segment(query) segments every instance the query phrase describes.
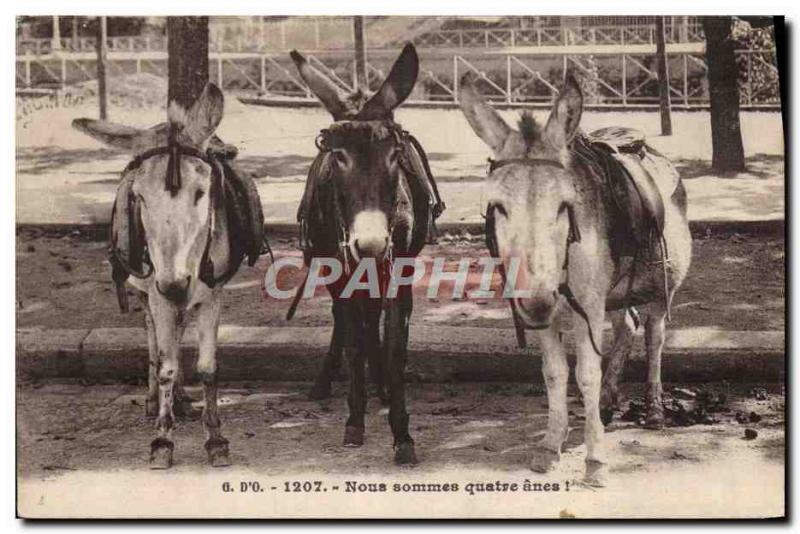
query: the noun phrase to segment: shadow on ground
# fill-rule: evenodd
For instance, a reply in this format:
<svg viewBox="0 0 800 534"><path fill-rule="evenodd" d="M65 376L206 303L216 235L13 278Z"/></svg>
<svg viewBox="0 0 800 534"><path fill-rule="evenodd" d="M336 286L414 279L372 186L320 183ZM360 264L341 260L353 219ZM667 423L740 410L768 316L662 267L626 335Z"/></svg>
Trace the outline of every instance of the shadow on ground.
<svg viewBox="0 0 800 534"><path fill-rule="evenodd" d="M88 163L113 159L119 156L120 152L104 148L98 149L82 149L68 150L55 146L38 146L34 147L18 147L16 151L17 171L33 174L40 174L55 170L70 165L78 163Z"/></svg>
<svg viewBox="0 0 800 534"><path fill-rule="evenodd" d="M683 179L692 179L707 176L711 176L723 178L735 178L741 173L737 172L721 173L712 169L710 160L701 159L680 159L674 161L675 166L679 173ZM766 179L776 177L775 166L783 164L785 158L781 155L760 154L746 158L746 170L742 171L757 178Z"/></svg>

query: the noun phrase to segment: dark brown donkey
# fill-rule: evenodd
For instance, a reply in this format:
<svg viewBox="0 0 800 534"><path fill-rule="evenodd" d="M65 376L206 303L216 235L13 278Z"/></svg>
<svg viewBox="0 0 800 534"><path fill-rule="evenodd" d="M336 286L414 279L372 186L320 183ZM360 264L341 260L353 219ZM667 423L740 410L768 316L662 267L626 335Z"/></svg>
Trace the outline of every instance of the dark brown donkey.
<svg viewBox="0 0 800 534"><path fill-rule="evenodd" d="M302 244L307 265L315 258L336 258L342 263L345 276L326 287L333 298L334 329L330 348L312 394L318 398L329 395L331 374L338 366L343 352L348 359L350 374L349 412L343 444L355 447L363 445L366 402L365 363L368 358L372 382L388 386L389 422L394 436L395 462L399 464L417 463L414 444L408 430L409 420L405 405L404 376L412 298L410 288L402 287L395 297L353 294L352 298L344 298L342 291L361 258L373 260L384 280L391 271L394 259L416 257L424 245L431 220L441 209L422 150L418 143L393 120L393 110L407 98L415 84L420 64L414 46L406 45L380 89L368 99L361 91L350 95L342 94L336 85L295 50L290 54L303 79L336 121L315 139L320 152L312 165L305 193L298 215L302 230ZM384 338L380 340L379 321L384 316ZM296 300L287 317L293 316Z"/></svg>

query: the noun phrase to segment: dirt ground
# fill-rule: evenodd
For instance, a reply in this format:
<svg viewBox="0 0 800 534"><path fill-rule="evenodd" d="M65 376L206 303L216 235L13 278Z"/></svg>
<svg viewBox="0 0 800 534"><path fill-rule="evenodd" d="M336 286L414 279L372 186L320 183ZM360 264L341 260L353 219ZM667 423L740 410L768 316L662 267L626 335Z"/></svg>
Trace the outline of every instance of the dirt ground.
<svg viewBox="0 0 800 534"><path fill-rule="evenodd" d="M412 468L397 468L392 464L391 440L384 409L375 398L369 402L365 445L357 450L341 445L346 410L344 383L336 383L331 401L309 402L304 395L308 383L228 383L221 394L223 432L231 443L233 467L222 469L208 468L202 445L205 438L198 420L182 420L176 428L175 467L168 473L148 470L149 441L155 436L151 421L144 416L144 388L135 386L87 386L51 383L21 384L17 391L18 463L21 502L28 511L62 510L61 505L99 492L106 495L122 493L132 501L126 506L109 502L109 509L88 508L107 515L133 510L140 493L152 497L174 483L187 493L173 509L213 515L215 510L233 517L246 512L244 508L218 502L207 509L185 502L199 492L217 502L223 481L239 486L241 481L259 481L271 494L253 514L261 515L323 512L324 508L299 508L283 490L286 481L320 480L326 488L349 481L445 481L494 480L560 484L561 495L539 493L536 506L510 507L473 494L457 513L472 516L500 514L557 517L560 512L581 516L626 514L630 517L710 515L715 516L781 515L783 508L784 429L784 399L781 387L758 384L708 384L704 390L724 400L711 415L716 423L649 431L617 417L606 429L610 466L609 486L598 491L580 486L585 450L583 443L583 409L573 387L570 393L570 432L561 463L555 472L539 476L527 468L535 443L544 434L547 400L542 386L506 383L474 384L411 384L408 388L408 405L420 463ZM56 491L68 493L83 481L95 481L67 502L55 499ZM332 515L368 514L370 510L346 504ZM396 499L395 508L385 509L391 517L406 509L406 501ZM429 506L415 509L417 514L444 515ZM639 386L629 386L629 398L640 398ZM745 439L745 429L755 430L758 437ZM198 399L201 393L194 387L189 393ZM532 497L518 496L516 503Z"/></svg>
<svg viewBox="0 0 800 534"><path fill-rule="evenodd" d="M733 234L694 239L692 265L687 279L674 300L671 327L711 326L729 330L783 330L785 309L784 280L784 244L782 239ZM128 315L120 315L110 277L110 268L106 259L106 243L92 240L79 234L60 237L49 237L36 233L22 233L17 236L16 257L17 327L68 328L86 328L143 325L143 315L135 297L136 311ZM282 325L315 326L331 324L329 299L325 295L301 302L297 316L288 324L284 317L290 302L264 299L260 288L270 260L265 255L253 268L243 267L224 292L222 323L246 326ZM453 300L445 290L435 299L427 299L424 287L417 287L413 321L459 326L511 327L511 317L506 302L499 300ZM487 254L481 236L448 236L441 239L439 245L426 247L424 258L443 255L447 258L447 269L456 270L458 258L465 256L473 259L472 271L477 270L477 258ZM295 240L273 239L276 255L298 254ZM292 280L299 284L299 274Z"/></svg>

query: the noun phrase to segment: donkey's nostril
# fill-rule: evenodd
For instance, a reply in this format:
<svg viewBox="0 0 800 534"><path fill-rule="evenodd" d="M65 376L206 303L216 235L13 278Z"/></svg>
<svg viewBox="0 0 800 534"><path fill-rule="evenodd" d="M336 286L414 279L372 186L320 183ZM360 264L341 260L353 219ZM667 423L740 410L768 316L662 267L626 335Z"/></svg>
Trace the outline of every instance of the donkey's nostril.
<svg viewBox="0 0 800 534"><path fill-rule="evenodd" d="M190 283L190 276L187 276L184 280L174 281L163 283L159 281L156 281L156 287L157 291L170 301L177 304L180 304L185 302L187 298L188 290Z"/></svg>
<svg viewBox="0 0 800 534"><path fill-rule="evenodd" d="M384 254L388 245L388 238L384 239L374 238L369 238L365 239L356 239L353 241L353 245L359 257L373 257L378 258Z"/></svg>

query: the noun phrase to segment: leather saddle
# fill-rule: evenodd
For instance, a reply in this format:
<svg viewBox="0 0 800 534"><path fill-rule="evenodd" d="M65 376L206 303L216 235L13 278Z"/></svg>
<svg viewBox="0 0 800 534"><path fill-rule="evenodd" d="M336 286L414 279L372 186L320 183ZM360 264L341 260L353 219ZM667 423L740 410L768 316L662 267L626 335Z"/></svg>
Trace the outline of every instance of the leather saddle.
<svg viewBox="0 0 800 534"><path fill-rule="evenodd" d="M265 241L264 218L260 197L255 183L250 176L235 171L225 159L221 163L225 177L223 195L229 228L229 235L234 259L240 254L247 258L247 264L252 267L262 253Z"/></svg>
<svg viewBox="0 0 800 534"><path fill-rule="evenodd" d="M648 145L643 132L634 129L621 127L610 127L597 130L576 140L573 146L582 160L591 162L597 169L604 180L613 216L611 239L612 250L619 256L635 256L640 252L647 249L664 234L665 203L671 196L678 184L679 176L663 155Z"/></svg>

